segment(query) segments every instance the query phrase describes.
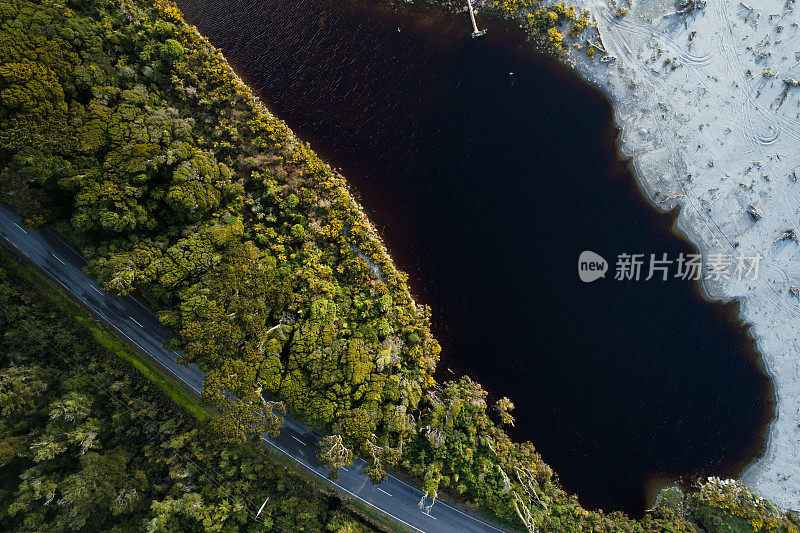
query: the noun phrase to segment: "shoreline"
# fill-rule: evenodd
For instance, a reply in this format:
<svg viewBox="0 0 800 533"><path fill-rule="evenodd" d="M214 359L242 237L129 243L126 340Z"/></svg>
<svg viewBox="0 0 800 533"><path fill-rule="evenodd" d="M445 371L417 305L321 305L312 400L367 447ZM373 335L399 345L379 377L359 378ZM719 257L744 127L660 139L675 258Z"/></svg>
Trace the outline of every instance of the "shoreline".
<svg viewBox="0 0 800 533"><path fill-rule="evenodd" d="M608 80L622 63L621 57L616 63L609 64L587 59L583 51L578 58L570 47L570 52L560 59L595 88L599 89L613 104L614 120L620 130L617 141L620 153L629 160L635 171L637 186L656 210L667 212L679 206L679 214L673 226L677 233L705 256L714 249L692 223L701 224L699 209L695 209L694 218L689 210L692 205L674 200L673 195L683 193L684 189L674 190L683 185L678 179L671 181L655 174L654 178L650 177L650 170L641 166L640 153L630 140L631 119L624 111L619 94ZM779 395L778 378L764 348L766 341L753 326L745 300L738 292L728 293L722 287L712 286L704 280L700 285L700 295L710 301L728 303L734 300L739 302L739 319L751 335L760 354L760 361L774 386L776 413L774 420L769 424L764 444L765 452L744 470L740 478L762 495L774 501L783 508L792 507L799 503L785 503L779 492L772 490L759 480L751 481L751 474L757 466L764 464L777 464L773 435L775 426L780 416L781 399ZM345 178L325 163L335 175L339 185L343 186L367 229L371 241L378 244L382 260L388 258L393 266L388 248L350 188ZM595 21L608 20L602 16L604 0L578 0L579 7L589 9ZM406 284L403 291L411 303L420 310L427 307L418 303ZM626 21L637 16L636 1L622 21ZM800 463L794 467L798 474L792 477L800 494ZM619 85L623 84L624 73L616 77ZM800 354L800 349L795 338L796 353ZM662 4L674 5L668 0L662 0ZM800 386L796 386L800 403ZM607 35L601 26L601 37ZM423 0L422 5L431 5ZM706 10L713 8L710 3ZM258 103L266 109L265 104ZM662 193L666 189L669 194ZM296 139L292 131L291 136Z"/></svg>
<svg viewBox="0 0 800 533"><path fill-rule="evenodd" d="M790 292L800 270L796 265L789 265L783 249L797 242L771 242L777 221L773 220L770 228L764 228L767 217L753 222L746 214L747 201L742 201L736 186L730 185L738 175L750 174L739 168L749 154L758 155L757 147L779 144L781 130L767 136L756 136L755 146L735 154L741 143L721 141L700 152L711 141L699 144L695 158L687 157L677 144L696 144L713 134L682 137L683 132L703 131L705 122L722 121L727 101L709 102L698 99L696 116L688 118L674 109L688 110L693 105L687 83L704 84L703 73L710 82L703 95L715 88L727 97L722 84L729 81L737 93L736 72L729 64L720 67L716 45L706 42L707 50L701 57L675 44L697 31L693 39L713 40L716 33L726 29L721 22L734 1L710 0L701 14L669 16L670 2L635 3L619 22L608 15L604 0L588 0L583 7L590 9L603 45L617 60L608 65L584 57L568 57L566 61L576 72L606 95L613 104L620 153L631 161L638 187L655 209L666 212L679 208L673 228L705 257L714 253L736 254L741 245L764 256L759 281L751 285L738 280L701 281L701 296L713 302L738 302L738 318L754 340L764 370L773 384L774 417L768 426L762 454L745 467L739 478L757 493L784 509L800 506L800 457L794 447L800 415L791 411L800 404L800 382L791 378L800 375L800 366L794 363L800 353L797 337L797 297ZM769 185L773 181L763 176L741 195L767 214L767 207L780 206ZM757 26L743 38L737 36L741 49L731 48L726 52L747 52L748 38L762 38L766 30L758 31L759 22L777 26L777 19L770 22L748 13ZM780 1L754 10L792 19L782 25L796 24L798 17L790 10L782 11ZM773 77L772 90L754 105L763 107L782 89ZM781 162L780 154L796 154L798 149L775 149L771 162ZM794 110L799 89L792 100L789 93L779 109ZM761 96L761 88L745 93L743 106L750 111L754 92ZM713 195L727 186L726 203L717 210L714 201L724 198ZM781 57L777 76L792 70ZM646 64L661 67L670 58L670 68L657 72ZM715 167L714 158L727 160L725 167ZM652 13L655 3L666 13ZM753 125L741 124L743 131L752 130ZM789 219L777 226L793 227ZM670 57L664 57L662 46L670 50ZM674 81L671 77L676 72L684 77ZM732 35L739 26L728 27ZM745 194L757 188L760 194ZM657 62L646 61L657 54ZM784 277L771 275L776 269ZM705 14L720 13L716 19ZM719 178L720 171L731 173ZM750 27L745 19L740 26ZM787 163L797 158L785 157Z"/></svg>
<svg viewBox="0 0 800 533"><path fill-rule="evenodd" d="M618 97L601 79L611 70L608 64L600 63L596 60L588 60L582 52L581 57L576 59L570 53L559 59L595 88L600 90L613 105L615 123L619 128L617 142L620 154L629 159L636 176L636 184L639 190L647 199L651 207L661 212L667 212L680 205L679 214L672 228L679 236L704 255L711 249L705 245L682 225L686 217L684 205L678 202L659 203L660 191L655 184L657 180L648 181L645 170L641 168L636 152L629 149L630 144L626 142L626 118L622 113ZM371 241L378 244L382 257L387 257L393 266L392 256L379 232L367 215L365 209L350 188L346 178L326 162L324 162L347 193L366 228ZM699 295L709 301L727 303L735 300L740 303L739 319L746 328L752 324L744 318L743 303L737 296L716 295L713 288L704 281L700 285ZM761 348L762 342L754 333L752 328L747 328L760 353L760 362L774 385L776 378L772 373ZM769 454L773 423L768 426L766 442L762 441L765 452L755 463L759 462ZM404 289L405 295L417 309L421 310L428 306L418 304L407 284ZM586 5L596 19L598 6ZM258 105L262 106L268 113L273 114L264 103L259 101ZM300 142L299 138L289 129L291 137ZM750 470L752 465L745 468L742 477ZM247 83L246 79L237 72L237 77ZM589 1L603 2L603 0L584 0ZM423 0L422 5L431 5ZM226 64L235 71L226 59ZM373 263L370 267L378 266Z"/></svg>
<svg viewBox="0 0 800 533"><path fill-rule="evenodd" d="M61 35L64 21L76 21L74 28L97 34L101 45L80 61L102 70L119 88L93 88L92 104L111 125L116 102L102 95L120 94L120 102L138 105L119 120L137 139L152 141L148 124L175 119L162 133L165 144L174 140L205 153L170 152L149 171L151 161L136 159L137 166L120 172L118 182L144 186L141 194L161 191L162 172L175 162L203 182L221 183L218 195L209 189L197 220L185 210L197 211L196 195L178 194L178 205L133 202L130 210L108 205L82 193L97 191L106 173L76 175L44 174L39 190L26 185L30 165L17 159L4 170L9 186L2 191L29 219L22 224L72 228L72 238L83 245L89 263L84 270L94 275L112 295L137 294L158 298L160 314L138 322L130 311L121 315L128 328L179 333L166 349L182 363L194 362L209 373L209 400L224 400L226 389L249 399L245 410L231 409L233 419L253 415L264 419L262 390L281 397L290 409L319 427L333 430L320 450L306 451L334 472L357 456L371 457L364 472L376 484L387 477L386 470L398 463L425 480L419 506L428 519L439 489L461 481L456 491L498 518L524 524L527 530L689 529L720 516L743 517L771 524L800 524L800 519L777 513L771 504L753 497L746 487L711 483L677 503L689 512L664 512L635 521L622 514L583 510L577 498L561 490L557 477L529 442L516 444L491 417L485 391L468 377L438 386L432 375L440 350L430 332L429 309L414 302L405 274L397 270L383 241L345 180L280 120L270 113L207 38L188 25L173 2L139 3L95 11L25 2L6 13L16 23L7 25L11 41L24 41L21 27L39 35ZM127 156L110 137L99 137L91 155L85 156L62 138L69 129L49 131L51 115L28 112L36 107L24 106L33 122L10 123L9 130L21 140L5 149L16 155L39 143L38 131L47 131L45 152L35 154L34 163L55 157L102 169ZM59 36L52 54L33 63L60 74L52 81L59 111L53 118L76 130L90 124L80 113L81 94L57 90L72 86L81 44ZM241 444L262 436L262 427L230 423L228 402L222 402L221 438ZM113 35L105 30L110 19L122 35L142 37L144 51L125 49L116 64L109 60ZM293 329L289 338L270 338L276 321ZM496 408L503 424L510 424L507 400ZM42 253L43 261L67 264L52 253ZM405 505L415 517L417 493ZM188 182L176 171L172 179L179 185ZM74 196L49 194L62 189L76 192ZM725 391L715 390L714 399L726 397ZM267 420L272 434L277 415ZM375 281L376 269L386 281ZM223 14L230 6L218 3Z"/></svg>

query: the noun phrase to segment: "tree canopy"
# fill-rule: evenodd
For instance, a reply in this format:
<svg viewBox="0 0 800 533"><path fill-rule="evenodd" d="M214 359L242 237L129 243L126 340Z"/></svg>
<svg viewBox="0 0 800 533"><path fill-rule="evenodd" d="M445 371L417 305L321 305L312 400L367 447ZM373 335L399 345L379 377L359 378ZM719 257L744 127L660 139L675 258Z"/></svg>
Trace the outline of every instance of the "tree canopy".
<svg viewBox="0 0 800 533"><path fill-rule="evenodd" d="M265 456L240 445L219 439L215 423L199 423L130 365L93 338L93 332L63 313L48 293L31 285L29 277L0 249L0 485L0 531L203 531L207 532L260 531L320 531L365 532L372 529L350 512L336 496L322 493Z"/></svg>
<svg viewBox="0 0 800 533"><path fill-rule="evenodd" d="M751 500L744 490L733 495L716 488L679 512L660 510L637 522L623 516L586 511L559 487L555 476L530 443L513 443L500 425L513 423L511 400L504 398L491 410L480 385L466 378L438 384L433 377L441 348L430 332L430 310L415 303L408 290L406 275L396 269L376 233L340 177L258 101L212 45L184 21L177 7L165 0L0 0L0 200L13 204L31 226L51 226L76 245L89 260L87 271L115 295L135 294L152 306L169 335L169 346L207 373L203 396L213 404L215 440L233 449L279 427L284 408L326 433L319 457L334 472L357 456L367 459L366 473L377 483L396 464L418 478L427 492L420 505L428 508L443 489L528 530L587 531L696 530L686 516L700 516L704 528L740 508L722 502ZM11 420L32 408L40 414L36 443L11 431L0 452L1 457L25 456L23 479L7 516L33 529L55 517L66 528L84 528L100 510L121 514L134 507L146 485L118 433L136 431L131 425L93 415L101 405L80 386L53 389L52 367L30 362L0 370L0 415ZM152 528L176 529L185 523L215 524L244 515L235 504L222 506L190 489L157 495ZM530 25L548 29L552 43L561 44L555 24L575 18L575 11L560 5L531 14ZM795 532L796 522L770 508L746 505L747 515ZM163 458L163 474L188 488L199 474ZM495 1L496 10L529 9L538 1ZM81 459L71 467L45 465L77 455ZM39 505L57 496L65 505L58 511ZM188 438L175 437L174 447L190 446ZM227 465L226 450L219 448L213 455ZM296 502L298 516L304 516L305 500ZM148 412L148 406L133 401L136 409ZM117 440L97 437L111 431Z"/></svg>

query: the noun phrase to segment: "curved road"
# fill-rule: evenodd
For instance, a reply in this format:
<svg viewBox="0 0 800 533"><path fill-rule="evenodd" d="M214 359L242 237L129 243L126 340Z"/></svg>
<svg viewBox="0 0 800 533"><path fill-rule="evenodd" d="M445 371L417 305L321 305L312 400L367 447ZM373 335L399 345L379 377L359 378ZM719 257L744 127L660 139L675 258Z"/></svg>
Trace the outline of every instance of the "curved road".
<svg viewBox="0 0 800 533"><path fill-rule="evenodd" d="M176 363L177 353L167 350L163 345L164 333L155 314L132 297L116 298L105 294L101 287L81 271L87 260L52 232L23 228L19 217L7 206L0 204L0 236L81 302L91 311L121 335L131 345L158 363L197 394L201 393L204 380L204 374L194 365L186 366ZM456 532L460 533L505 531L438 500L429 513L424 513L417 506L423 494L420 490L391 475L381 485L373 485L363 472L365 463L361 458L346 469L342 469L336 482L327 479L327 469L316 460L316 452L319 435L287 415L279 436L275 439L263 438L269 446L288 456L348 496L354 498L379 511L409 530L430 533Z"/></svg>

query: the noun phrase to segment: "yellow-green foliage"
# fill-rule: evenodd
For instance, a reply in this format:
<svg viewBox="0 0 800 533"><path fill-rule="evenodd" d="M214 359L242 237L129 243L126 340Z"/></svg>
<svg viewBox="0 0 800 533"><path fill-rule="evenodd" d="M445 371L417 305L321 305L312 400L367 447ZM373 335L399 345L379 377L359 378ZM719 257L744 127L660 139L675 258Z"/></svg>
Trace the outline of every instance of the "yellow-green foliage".
<svg viewBox="0 0 800 533"><path fill-rule="evenodd" d="M770 502L753 494L745 485L733 480L722 480L718 478L710 478L690 499L688 507L705 530L711 533L767 532L798 532L800 523L795 516L782 513Z"/></svg>
<svg viewBox="0 0 800 533"><path fill-rule="evenodd" d="M321 454L334 466L357 454L367 459L366 473L377 481L398 461L423 479L429 498L445 487L471 498L486 509L514 522L529 517L544 531L691 531L691 524L680 516L649 516L639 523L622 516L588 512L558 487L552 472L529 443L514 443L489 415L483 389L468 379L440 384L433 379L440 349L429 328L430 311L410 298L406 274L399 272L342 179L255 98L218 51L185 22L175 5L161 0L0 0L0 157L6 162L0 172L0 198L16 205L29 223L58 225L89 257L88 269L113 294L138 293L146 297L170 335L169 344L207 373L205 396L219 409L214 425L224 441L236 443L277 428L283 405L332 436ZM530 10L530 26L545 35L554 48L562 47L563 37L557 26L574 18L574 10L560 3L543 10L537 0L502 0L493 6L510 15ZM499 414L509 423L508 404ZM574 25L585 25L584 14Z"/></svg>
<svg viewBox="0 0 800 533"><path fill-rule="evenodd" d="M543 9L539 9L535 13L527 15L527 20L532 27L543 29L548 29L553 28L559 23L559 15L555 11Z"/></svg>
<svg viewBox="0 0 800 533"><path fill-rule="evenodd" d="M571 6L567 7L563 2L555 4L550 8L554 12L558 15L559 19L570 20L575 20L575 6Z"/></svg>
<svg viewBox="0 0 800 533"><path fill-rule="evenodd" d="M542 0L495 0L490 6L505 16L511 18L516 18L524 21L523 27L532 35L545 37L555 51L561 50L563 45L563 37L558 27L570 22L569 35L573 39L579 37L589 22L589 12L584 10L578 18L576 14L576 7L560 2L544 7Z"/></svg>
<svg viewBox="0 0 800 533"><path fill-rule="evenodd" d="M172 403L152 381L165 383L146 363L122 349L119 342L92 320L72 320L67 311L76 306L40 280L39 273L31 274L0 250L0 451L0 531L166 531L243 532L348 531L354 533L373 531L347 512L340 502L287 471L283 465L246 447L229 445L216 438L217 433ZM184 395L170 383L166 388L173 400ZM260 507L258 521L253 517Z"/></svg>
<svg viewBox="0 0 800 533"><path fill-rule="evenodd" d="M530 12L515 11L515 16L524 16L528 31L534 34L540 33L546 36L547 40L555 50L561 50L563 45L563 36L557 27L573 20L569 35L574 38L578 36L588 23L588 13L582 14L581 19L576 20L575 7L560 3L546 7L542 7Z"/></svg>
<svg viewBox="0 0 800 533"><path fill-rule="evenodd" d="M218 51L183 21L180 12L169 2L143 0L68 4L6 0L0 3L0 59L0 123L4 128L0 151L10 163L0 175L3 197L17 205L29 223L60 223L90 258L90 270L114 295L140 291L153 304L185 361L195 363L207 372L208 397L220 404L220 426L229 427L235 439L243 437L240 427L257 428L256 417L271 421L253 391L284 399L293 411L324 428L356 412L369 414L371 431L353 445L365 446L372 433L395 446L413 430L394 415L397 408L413 411L421 396L417 391L431 386L440 347L430 335L428 310L415 304L408 292L405 274L399 273L342 180L280 121L258 104ZM235 390L243 405L229 406L220 390Z"/></svg>
<svg viewBox="0 0 800 533"><path fill-rule="evenodd" d="M583 31L587 26L589 22L589 11L583 11L578 19L574 21L574 22L570 29L569 34L570 38L577 38Z"/></svg>
<svg viewBox="0 0 800 533"><path fill-rule="evenodd" d="M507 15L517 15L520 11L537 7L541 4L541 0L495 0L491 5L491 7Z"/></svg>
<svg viewBox="0 0 800 533"><path fill-rule="evenodd" d="M547 33L548 37L550 41L556 48L560 50L562 46L563 37L559 31L555 28L550 28Z"/></svg>

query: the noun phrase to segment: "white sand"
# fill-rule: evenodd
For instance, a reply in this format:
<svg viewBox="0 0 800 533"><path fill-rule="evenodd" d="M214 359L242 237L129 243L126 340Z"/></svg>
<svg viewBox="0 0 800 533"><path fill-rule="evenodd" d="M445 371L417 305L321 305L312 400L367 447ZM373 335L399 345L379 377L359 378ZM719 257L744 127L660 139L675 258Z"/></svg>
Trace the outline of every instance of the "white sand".
<svg viewBox="0 0 800 533"><path fill-rule="evenodd" d="M800 8L785 0L749 0L750 9L736 0L709 0L702 10L690 15L677 14L674 0L633 0L627 16L614 19L605 0L577 0L592 11L604 48L617 59L613 64L587 60L582 53L573 53L578 70L608 93L615 104L625 155L633 158L642 187L655 204L665 209L681 205L678 227L706 254L721 253L733 256L763 255L759 281L704 282L707 294L714 299L740 301L742 320L750 325L776 389L777 411L765 456L749 467L741 478L758 493L784 508L800 507L800 304L789 288L800 283L799 245L791 240L774 241L789 227L799 233L800 185L793 172L800 178L800 88L791 88L780 103L787 77L800 79ZM764 216L753 222L746 211L752 202Z"/></svg>

